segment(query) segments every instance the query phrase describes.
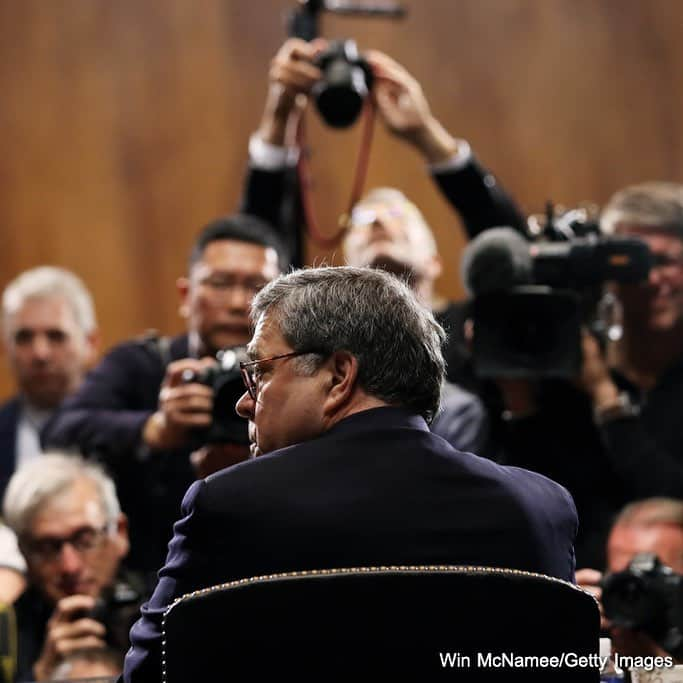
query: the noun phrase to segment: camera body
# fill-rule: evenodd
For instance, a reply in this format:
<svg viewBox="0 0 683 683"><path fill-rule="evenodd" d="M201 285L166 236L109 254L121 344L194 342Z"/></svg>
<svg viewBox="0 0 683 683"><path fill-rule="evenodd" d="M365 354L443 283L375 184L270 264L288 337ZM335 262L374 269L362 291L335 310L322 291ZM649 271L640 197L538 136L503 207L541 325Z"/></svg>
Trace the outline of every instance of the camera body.
<svg viewBox="0 0 683 683"><path fill-rule="evenodd" d="M473 360L476 373L481 377L550 378L572 378L578 374L581 363L581 327L586 326L600 337L604 330L604 316L599 315L606 281L638 282L647 278L651 263L651 256L646 244L636 239L601 236L597 222L575 219L558 225L551 222L542 236L523 235L508 228L496 228L482 232L466 249L463 264L469 289L475 294L470 305L470 316L474 323Z"/></svg>
<svg viewBox="0 0 683 683"><path fill-rule="evenodd" d="M247 421L235 413L235 405L245 390L241 375L239 363L248 359L246 347L240 346L223 349L218 352L215 363L199 372L185 371L181 377L185 383L195 382L203 384L213 389L212 423L208 429L199 431L196 438L204 444L234 443L248 445L249 441Z"/></svg>
<svg viewBox="0 0 683 683"><path fill-rule="evenodd" d="M91 610L78 611L73 614L73 621L82 618L90 618L105 626L105 640L108 646L117 651L125 653L129 646L129 631L139 616L139 609L143 599L141 591L126 580L117 580L102 593Z"/></svg>
<svg viewBox="0 0 683 683"><path fill-rule="evenodd" d="M643 553L635 556L625 571L607 575L603 580L602 589L602 601L605 614L614 625L646 633L665 650L674 655L680 655L683 650L683 576L677 574L669 567L665 565L652 553Z"/></svg>
<svg viewBox="0 0 683 683"><path fill-rule="evenodd" d="M355 41L349 39L341 41L331 41L329 47L316 58L316 64L322 71L322 77L313 88L312 94L321 117L331 127L344 128L353 124L360 114L365 99L372 88L373 76L370 66L360 53Z"/></svg>

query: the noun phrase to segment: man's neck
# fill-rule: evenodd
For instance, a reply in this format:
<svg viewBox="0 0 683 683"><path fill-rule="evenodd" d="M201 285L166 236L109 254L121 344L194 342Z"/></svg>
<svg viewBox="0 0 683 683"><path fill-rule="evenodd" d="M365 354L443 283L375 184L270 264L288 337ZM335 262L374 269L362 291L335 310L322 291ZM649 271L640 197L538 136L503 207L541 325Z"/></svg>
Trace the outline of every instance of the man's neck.
<svg viewBox="0 0 683 683"><path fill-rule="evenodd" d="M375 408L386 407L390 405L384 401L369 395L360 390L350 401L335 412L335 414L329 417L324 430L327 431L335 425L351 415Z"/></svg>

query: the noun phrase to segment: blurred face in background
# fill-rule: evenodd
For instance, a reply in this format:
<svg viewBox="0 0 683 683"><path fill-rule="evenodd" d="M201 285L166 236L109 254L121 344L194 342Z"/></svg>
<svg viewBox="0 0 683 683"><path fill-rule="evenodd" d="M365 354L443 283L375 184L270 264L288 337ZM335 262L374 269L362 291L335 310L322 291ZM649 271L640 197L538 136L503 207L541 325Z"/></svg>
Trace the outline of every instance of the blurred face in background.
<svg viewBox="0 0 683 683"><path fill-rule="evenodd" d="M637 237L646 243L654 258L655 262L646 282L635 285L619 285L619 293L624 305L624 315L653 331L665 332L683 324L683 241L675 234L646 227L621 223L615 225L615 233L622 236Z"/></svg>
<svg viewBox="0 0 683 683"><path fill-rule="evenodd" d="M344 253L348 265L363 267L368 266L381 269L408 278L409 282L425 279L434 280L441 272L440 260L435 253L432 237L414 206L407 201L392 200L384 201L369 199L360 202L352 211L349 231L344 242Z"/></svg>
<svg viewBox="0 0 683 683"><path fill-rule="evenodd" d="M204 250L201 259L192 266L189 278L180 278L177 284L181 299L181 312L188 322L188 332L198 335L202 353L214 355L221 348L246 344L250 338L249 308L254 295L267 283L279 274L278 255L273 248L237 240L221 239L209 243Z"/></svg>
<svg viewBox="0 0 683 683"><path fill-rule="evenodd" d="M31 404L40 409L55 409L64 398L78 388L96 353L97 341L95 333L87 334L81 329L68 302L62 296L44 297L27 299L19 309L5 318L5 340L9 361L19 389Z"/></svg>
<svg viewBox="0 0 683 683"><path fill-rule="evenodd" d="M122 559L128 552L127 524L123 515L112 523L107 519L96 485L86 477L77 480L68 488L44 503L33 516L27 530L19 540L22 551L26 557L30 580L53 604L64 597L75 594L88 595L96 598L112 583Z"/></svg>
<svg viewBox="0 0 683 683"><path fill-rule="evenodd" d="M683 574L683 530L680 526L673 524L661 523L639 524L635 519L633 523L617 524L612 530L608 539L607 554L608 570L612 572L623 571L638 553L654 553L662 563L672 568L676 573Z"/></svg>

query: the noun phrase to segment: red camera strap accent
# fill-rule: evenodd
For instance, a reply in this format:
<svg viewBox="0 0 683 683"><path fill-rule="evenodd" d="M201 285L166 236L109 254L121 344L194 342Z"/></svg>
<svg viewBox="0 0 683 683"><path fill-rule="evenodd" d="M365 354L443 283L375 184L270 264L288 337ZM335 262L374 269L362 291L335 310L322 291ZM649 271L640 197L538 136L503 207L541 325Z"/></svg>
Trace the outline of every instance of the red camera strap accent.
<svg viewBox="0 0 683 683"><path fill-rule="evenodd" d="M341 241L349 226L351 210L361 197L367 174L376 112L374 103L371 97L367 97L364 103L362 115L363 121L363 128L361 142L358 154L351 194L346 211L339 216L339 230L332 235L326 235L321 232L314 209L312 198L313 193L307 147L304 114L302 114L297 131L297 141L300 151L297 167L300 189L301 200L307 232L313 242L318 246L325 249L330 249L337 246Z"/></svg>

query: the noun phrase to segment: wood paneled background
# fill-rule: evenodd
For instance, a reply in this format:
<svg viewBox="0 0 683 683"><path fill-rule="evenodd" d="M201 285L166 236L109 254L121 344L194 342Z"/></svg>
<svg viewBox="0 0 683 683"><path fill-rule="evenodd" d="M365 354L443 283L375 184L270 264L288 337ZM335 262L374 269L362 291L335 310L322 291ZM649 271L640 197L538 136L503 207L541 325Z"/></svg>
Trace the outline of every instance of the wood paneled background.
<svg viewBox="0 0 683 683"><path fill-rule="evenodd" d="M106 347L151 326L170 333L181 330L174 287L194 234L203 223L234 208L239 198L248 137L260 118L269 61L284 37L283 12L296 3L291 0L0 0L0 287L25 268L47 263L63 265L82 275L95 297ZM539 211L548 197L568 205L584 200L605 201L613 190L629 182L655 178L683 180L682 2L678 0L408 0L409 17L400 23L325 16L322 29L325 37L355 37L361 46L385 50L407 66L421 81L436 114L452 132L465 137L528 211ZM463 238L458 224L426 177L420 158L380 130L376 133L368 182L394 185L405 190L423 209L436 234L448 268L439 288L447 295L459 295L458 254ZM333 225L348 196L359 131L333 132L312 121L311 134L318 209L324 224ZM4 367L0 371L0 398L10 393L12 383Z"/></svg>

